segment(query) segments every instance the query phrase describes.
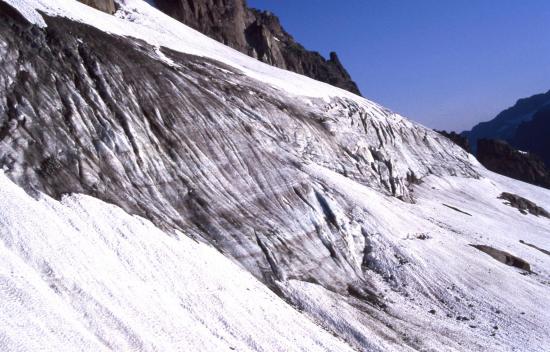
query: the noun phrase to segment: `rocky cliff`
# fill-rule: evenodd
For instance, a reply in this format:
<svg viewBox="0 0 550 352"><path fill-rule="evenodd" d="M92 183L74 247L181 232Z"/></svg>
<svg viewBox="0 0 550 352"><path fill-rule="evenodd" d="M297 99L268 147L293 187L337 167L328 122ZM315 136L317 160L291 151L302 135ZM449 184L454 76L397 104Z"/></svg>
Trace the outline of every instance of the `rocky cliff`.
<svg viewBox="0 0 550 352"><path fill-rule="evenodd" d="M506 142L500 140L480 139L478 141L477 158L484 166L490 170L522 181L541 186L546 188L550 188L550 173L546 167L544 162L536 155L526 152L516 150Z"/></svg>
<svg viewBox="0 0 550 352"><path fill-rule="evenodd" d="M328 60L318 53L307 50L300 44L296 42L290 34L286 32L275 15L271 13L249 8L244 0L155 0L155 5L164 12L212 38L271 65L296 72L326 83L339 87L359 95L360 91L338 58L337 53L331 52Z"/></svg>
<svg viewBox="0 0 550 352"><path fill-rule="evenodd" d="M95 8L98 10L105 12L109 14L113 14L116 10L114 0L77 0L87 5Z"/></svg>
<svg viewBox="0 0 550 352"><path fill-rule="evenodd" d="M471 152L470 144L468 138L464 136L453 131L449 132L448 132L444 130L435 130L435 131L449 139L466 151Z"/></svg>

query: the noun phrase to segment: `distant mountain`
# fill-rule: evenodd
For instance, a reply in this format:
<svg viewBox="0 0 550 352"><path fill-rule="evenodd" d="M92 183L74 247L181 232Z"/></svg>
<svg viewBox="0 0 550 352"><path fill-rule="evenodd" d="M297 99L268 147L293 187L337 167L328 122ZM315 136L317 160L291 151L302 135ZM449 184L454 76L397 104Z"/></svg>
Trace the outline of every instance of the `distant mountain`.
<svg viewBox="0 0 550 352"><path fill-rule="evenodd" d="M298 73L349 91L356 94L361 95L357 86L341 63L336 53L331 52L328 60L317 52L307 50L290 35L281 25L278 17L270 12L253 9L248 7L245 0L156 0L153 4L160 10L172 17L222 43L268 64Z"/></svg>
<svg viewBox="0 0 550 352"><path fill-rule="evenodd" d="M550 188L550 91L545 93L518 100L515 105L501 112L492 120L478 124L470 131L465 131L460 135L468 139L472 151L478 159L486 168L503 175L544 187Z"/></svg>
<svg viewBox="0 0 550 352"><path fill-rule="evenodd" d="M515 105L501 112L493 119L489 121L480 123L472 128L472 130L461 133L468 138L473 151L477 151L477 141L482 138L497 139L505 140L515 147L515 137L518 127L525 122L531 121L537 112L545 108L550 106L550 91L545 93L534 95L530 97L518 100ZM540 155L544 160L544 155ZM546 153L550 153L549 149Z"/></svg>
<svg viewBox="0 0 550 352"><path fill-rule="evenodd" d="M512 140L512 144L521 150L525 150L540 156L545 163L547 167L550 167L550 107L546 106L537 112L534 116L532 120L523 123L518 126L515 136Z"/></svg>

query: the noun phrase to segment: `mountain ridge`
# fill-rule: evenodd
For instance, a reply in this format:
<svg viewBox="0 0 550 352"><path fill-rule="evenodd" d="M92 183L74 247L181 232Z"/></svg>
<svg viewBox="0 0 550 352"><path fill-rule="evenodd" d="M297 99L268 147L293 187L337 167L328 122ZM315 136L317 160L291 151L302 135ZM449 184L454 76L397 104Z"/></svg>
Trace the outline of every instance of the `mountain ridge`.
<svg viewBox="0 0 550 352"><path fill-rule="evenodd" d="M478 159L486 167L507 176L544 187L550 187L550 138L550 91L520 99L512 106L501 112L492 120L480 123L469 131L462 132L461 136L467 139ZM483 143L482 148L478 148L479 143Z"/></svg>
<svg viewBox="0 0 550 352"><path fill-rule="evenodd" d="M496 139L500 139L508 141L512 141L517 129L522 122L530 121L537 112L550 104L550 90L545 93L536 94L526 98L518 99L514 105L504 110L491 120L477 124L471 130L460 133L467 137L474 152L477 148L477 140L483 138Z"/></svg>
<svg viewBox="0 0 550 352"><path fill-rule="evenodd" d="M545 106L536 112L531 120L521 123L518 127L514 137L511 142L517 149L528 151L541 157L550 171L550 106Z"/></svg>
<svg viewBox="0 0 550 352"><path fill-rule="evenodd" d="M361 96L359 89L342 64L335 52L330 52L328 60L317 52L307 50L290 35L281 25L277 16L270 12L249 8L245 0L224 0L216 2L209 0L156 0L154 4L162 11L189 26L220 42L268 64L284 69L289 70L344 89Z"/></svg>

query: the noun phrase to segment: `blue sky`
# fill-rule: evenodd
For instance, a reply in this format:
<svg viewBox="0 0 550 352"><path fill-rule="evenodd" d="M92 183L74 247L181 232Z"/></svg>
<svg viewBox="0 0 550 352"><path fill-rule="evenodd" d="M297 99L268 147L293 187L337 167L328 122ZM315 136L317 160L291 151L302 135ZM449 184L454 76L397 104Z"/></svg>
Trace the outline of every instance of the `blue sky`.
<svg viewBox="0 0 550 352"><path fill-rule="evenodd" d="M511 105L519 98L550 90L550 0L288 0L247 0L249 6L271 11L279 16L285 29L308 49L318 51L326 57L330 51L336 51L347 69L358 84L364 96L429 127L460 131L471 128L477 122L493 118L497 113Z"/></svg>

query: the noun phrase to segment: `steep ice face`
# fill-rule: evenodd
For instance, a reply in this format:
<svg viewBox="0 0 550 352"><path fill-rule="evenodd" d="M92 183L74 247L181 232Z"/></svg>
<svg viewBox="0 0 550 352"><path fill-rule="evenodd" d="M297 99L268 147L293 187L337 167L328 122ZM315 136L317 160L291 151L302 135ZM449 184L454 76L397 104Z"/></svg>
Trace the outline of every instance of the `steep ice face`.
<svg viewBox="0 0 550 352"><path fill-rule="evenodd" d="M307 164L320 165L404 201L413 201L409 185L427 174L476 176L466 153L441 136L367 101L345 97L325 99L295 96L262 84L230 66L207 59L151 46L146 43L110 35L91 27L59 17L47 18L47 27L41 30L27 28L8 17L3 25L3 46L2 85L10 88L3 91L6 130L0 155L8 175L20 184L58 197L65 193L83 192L122 206L127 211L147 217L166 228L178 228L198 238L203 238L236 258L257 276L268 282L291 277L322 282L335 290L347 292L348 286L365 281L361 267L366 233L348 214L351 209L345 198L335 202L323 182L307 171ZM357 210L355 217L367 219L369 215ZM19 29L32 38L22 40Z"/></svg>
<svg viewBox="0 0 550 352"><path fill-rule="evenodd" d="M67 193L84 193L118 205L130 213L146 217L172 235L176 229L200 241L209 242L304 311L312 319L343 338L356 349L383 350L430 349L483 350L496 344L505 350L514 347L535 351L547 341L548 314L541 312L548 298L548 256L520 243L518 236L525 231L524 241L546 249L548 219L526 217L496 198L503 192L517 193L549 209L549 193L488 174L471 156L445 138L371 102L335 88L260 63L223 46L158 13L140 1L126 0L117 18L88 9L74 1L39 1L32 5L44 12L42 27L32 27L20 17L0 13L0 108L1 126L0 162L8 177L34 195L39 191L58 198ZM468 245L472 244L493 245L528 260L538 275L525 276ZM493 324L506 330L493 336ZM20 6L31 20L28 3Z"/></svg>

